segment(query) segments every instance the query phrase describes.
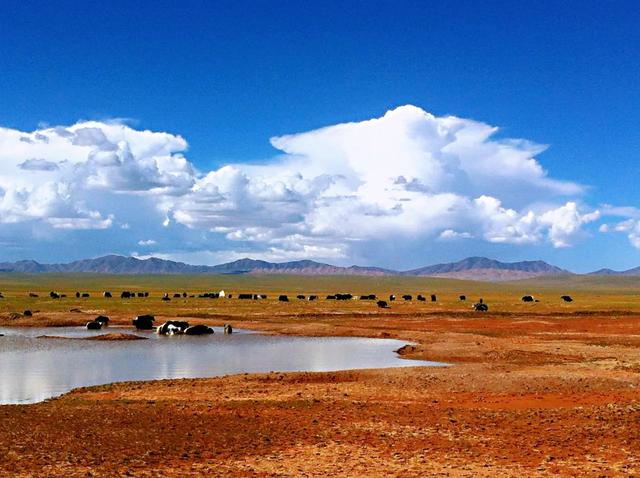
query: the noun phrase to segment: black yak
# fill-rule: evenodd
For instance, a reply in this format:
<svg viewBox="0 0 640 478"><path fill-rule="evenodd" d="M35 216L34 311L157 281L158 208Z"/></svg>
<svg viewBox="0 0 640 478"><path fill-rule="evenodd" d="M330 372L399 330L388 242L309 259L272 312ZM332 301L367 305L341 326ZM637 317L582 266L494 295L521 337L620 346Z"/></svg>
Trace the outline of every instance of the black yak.
<svg viewBox="0 0 640 478"><path fill-rule="evenodd" d="M155 321L155 317L151 315L141 315L132 320L133 325L138 329L143 330L151 330L153 327L153 322Z"/></svg>
<svg viewBox="0 0 640 478"><path fill-rule="evenodd" d="M185 329L184 333L186 334L184 335L203 335L214 334L214 333L213 329L207 326L202 324L198 324L198 325L191 326Z"/></svg>

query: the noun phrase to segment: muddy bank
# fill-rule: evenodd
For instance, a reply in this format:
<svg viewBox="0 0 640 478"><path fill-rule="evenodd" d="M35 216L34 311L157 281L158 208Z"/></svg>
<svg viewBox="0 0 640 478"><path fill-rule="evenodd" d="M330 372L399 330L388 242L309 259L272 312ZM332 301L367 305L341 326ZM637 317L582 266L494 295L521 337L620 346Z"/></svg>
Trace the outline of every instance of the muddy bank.
<svg viewBox="0 0 640 478"><path fill-rule="evenodd" d="M51 335L41 335L36 338L43 339L77 340L102 341L121 341L142 340L146 340L147 337L140 336L132 334L124 333L109 333L105 334L101 334L93 336L83 337L66 337Z"/></svg>

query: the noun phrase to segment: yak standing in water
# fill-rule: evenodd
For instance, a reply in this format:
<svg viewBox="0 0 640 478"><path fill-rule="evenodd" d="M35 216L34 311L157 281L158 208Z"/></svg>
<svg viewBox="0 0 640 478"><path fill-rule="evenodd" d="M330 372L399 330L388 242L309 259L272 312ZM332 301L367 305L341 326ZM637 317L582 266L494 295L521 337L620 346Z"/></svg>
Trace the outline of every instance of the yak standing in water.
<svg viewBox="0 0 640 478"><path fill-rule="evenodd" d="M189 327L189 323L185 321L167 321L157 328L157 333L161 335L173 335L180 334L184 333L187 328Z"/></svg>
<svg viewBox="0 0 640 478"><path fill-rule="evenodd" d="M185 335L205 335L214 334L214 333L213 329L207 326L202 324L192 326L188 327L184 330Z"/></svg>
<svg viewBox="0 0 640 478"><path fill-rule="evenodd" d="M143 315L135 317L132 322L135 327L140 330L149 330L153 329L153 322L155 321L155 317L151 315Z"/></svg>

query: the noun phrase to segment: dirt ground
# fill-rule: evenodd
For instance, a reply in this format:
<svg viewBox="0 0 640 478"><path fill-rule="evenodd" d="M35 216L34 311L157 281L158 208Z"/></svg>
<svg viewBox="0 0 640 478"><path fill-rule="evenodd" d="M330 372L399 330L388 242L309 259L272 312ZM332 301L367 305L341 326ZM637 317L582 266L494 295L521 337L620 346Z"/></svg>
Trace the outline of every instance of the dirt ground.
<svg viewBox="0 0 640 478"><path fill-rule="evenodd" d="M0 406L0 477L55 476L368 476L530 477L539 476L640 476L640 313L583 311L527 312L484 314L469 312L418 314L380 314L254 315L246 319L234 317L234 326L285 334L390 337L413 342L399 352L408 359L416 358L449 362L451 367L428 367L324 373L296 373L228 376L224 378L116 384L77 390L59 398L35 405ZM219 325L229 318L201 316L199 321ZM116 323L129 321L124 315L111 318Z"/></svg>

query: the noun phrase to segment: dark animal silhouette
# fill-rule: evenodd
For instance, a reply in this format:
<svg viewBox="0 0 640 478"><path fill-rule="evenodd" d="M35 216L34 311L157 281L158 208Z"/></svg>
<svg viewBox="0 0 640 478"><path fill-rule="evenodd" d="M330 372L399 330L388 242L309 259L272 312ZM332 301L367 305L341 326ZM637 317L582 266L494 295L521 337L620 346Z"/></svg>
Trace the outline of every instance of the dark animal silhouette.
<svg viewBox="0 0 640 478"><path fill-rule="evenodd" d="M389 296L389 301L394 301L396 300L396 296L392 294L392 295Z"/></svg>
<svg viewBox="0 0 640 478"><path fill-rule="evenodd" d="M207 335L212 334L214 333L213 329L207 326L202 324L198 324L198 325L191 326L185 329L184 333L186 334L184 335Z"/></svg>
<svg viewBox="0 0 640 478"><path fill-rule="evenodd" d="M27 317L31 317L33 315L31 310L26 310L23 312L23 316Z"/></svg>
<svg viewBox="0 0 640 478"><path fill-rule="evenodd" d="M408 294L406 294L401 297L406 301L410 301L412 300L412 296Z"/></svg>
<svg viewBox="0 0 640 478"><path fill-rule="evenodd" d="M377 298L375 294L368 294L370 295L366 295L360 296L360 300L376 300Z"/></svg>
<svg viewBox="0 0 640 478"><path fill-rule="evenodd" d="M466 301L466 296L464 295L460 295L459 298L460 301Z"/></svg>
<svg viewBox="0 0 640 478"><path fill-rule="evenodd" d="M169 301L172 299L170 298L168 293L165 293L162 298L161 300L164 301Z"/></svg>
<svg viewBox="0 0 640 478"><path fill-rule="evenodd" d="M141 315L136 317L136 318L132 320L133 325L138 329L143 330L151 330L153 327L153 322L155 321L155 317L151 315Z"/></svg>
<svg viewBox="0 0 640 478"><path fill-rule="evenodd" d="M110 321L109 317L101 315L98 315L94 320L94 322L97 322L103 325L108 325L109 321Z"/></svg>
<svg viewBox="0 0 640 478"><path fill-rule="evenodd" d="M380 308L387 308L389 307L387 301L382 300L378 300L377 302L377 306Z"/></svg>
<svg viewBox="0 0 640 478"><path fill-rule="evenodd" d="M90 296L90 294L88 293L82 293L81 296L83 298L89 298Z"/></svg>
<svg viewBox="0 0 640 478"><path fill-rule="evenodd" d="M484 312L488 311L488 308L487 303L486 305L481 297L478 302L473 305L474 310L476 311L480 311Z"/></svg>
<svg viewBox="0 0 640 478"><path fill-rule="evenodd" d="M417 295L416 300L421 301L426 301L426 298L422 295L418 294L420 295Z"/></svg>
<svg viewBox="0 0 640 478"><path fill-rule="evenodd" d="M49 294L50 298L54 299L58 299L60 298L60 294L54 291L51 291Z"/></svg>
<svg viewBox="0 0 640 478"><path fill-rule="evenodd" d="M106 298L112 298L112 293L108 291L104 291L103 293L103 297Z"/></svg>
<svg viewBox="0 0 640 478"><path fill-rule="evenodd" d="M564 302L571 302L573 301L572 297L567 295L562 295L561 298Z"/></svg>
<svg viewBox="0 0 640 478"><path fill-rule="evenodd" d="M318 296L316 295L309 295L308 300L311 301L317 300Z"/></svg>
<svg viewBox="0 0 640 478"><path fill-rule="evenodd" d="M94 320L86 323L86 329L91 330L99 330L102 328L103 324L100 322Z"/></svg>
<svg viewBox="0 0 640 478"><path fill-rule="evenodd" d="M431 294L431 302L436 302L437 300L437 296L435 294Z"/></svg>
<svg viewBox="0 0 640 478"><path fill-rule="evenodd" d="M253 294L249 293L241 293L238 295L238 299L241 300L249 300L253 299Z"/></svg>
<svg viewBox="0 0 640 478"><path fill-rule="evenodd" d="M305 300L306 298L306 296L304 295L297 295L296 298L300 300Z"/></svg>
<svg viewBox="0 0 640 478"><path fill-rule="evenodd" d="M282 302L288 302L289 300L287 295L280 295L278 298L279 301Z"/></svg>
<svg viewBox="0 0 640 478"><path fill-rule="evenodd" d="M30 292L29 292L28 296L32 298L35 298L39 297L38 294Z"/></svg>
<svg viewBox="0 0 640 478"><path fill-rule="evenodd" d="M224 327L224 334L227 335L231 335L233 332L233 328L231 324L225 324Z"/></svg>
<svg viewBox="0 0 640 478"><path fill-rule="evenodd" d="M127 291L123 291L120 296L122 300L123 299L126 299L131 298L132 294L131 292Z"/></svg>
<svg viewBox="0 0 640 478"><path fill-rule="evenodd" d="M521 298L521 300L524 302L534 302L534 298L530 295L526 295Z"/></svg>

